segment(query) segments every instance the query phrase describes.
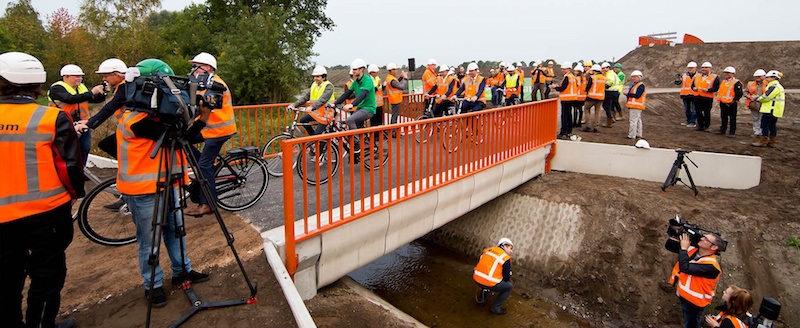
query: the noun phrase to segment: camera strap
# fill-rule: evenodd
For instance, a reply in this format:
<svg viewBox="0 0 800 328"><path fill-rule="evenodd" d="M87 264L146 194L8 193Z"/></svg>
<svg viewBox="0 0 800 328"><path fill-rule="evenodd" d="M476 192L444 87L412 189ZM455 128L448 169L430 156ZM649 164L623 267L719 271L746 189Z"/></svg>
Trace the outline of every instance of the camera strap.
<svg viewBox="0 0 800 328"><path fill-rule="evenodd" d="M191 118L188 117L188 106L184 100L181 96L181 90L176 87L176 86L168 76L162 76L162 79L170 90L171 94L176 98L180 104L181 109L180 110L184 116L187 121ZM180 112L177 114L181 114Z"/></svg>

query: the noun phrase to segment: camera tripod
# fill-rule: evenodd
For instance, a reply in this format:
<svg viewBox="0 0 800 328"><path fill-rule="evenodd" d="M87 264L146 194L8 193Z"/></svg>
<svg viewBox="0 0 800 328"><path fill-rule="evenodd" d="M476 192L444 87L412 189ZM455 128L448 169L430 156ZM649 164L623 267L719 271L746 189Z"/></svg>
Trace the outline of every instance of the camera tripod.
<svg viewBox="0 0 800 328"><path fill-rule="evenodd" d="M184 160L178 156L178 150L182 152L189 164L193 169L199 183L201 192L205 195L206 199L212 199L207 178L202 175L197 160L193 154L190 143L183 136L180 128L169 127L157 142L150 158L158 156L159 166L153 224L152 240L148 263L152 266L150 283L147 289L152 291L154 286L156 269L159 265L159 253L163 230L168 225L167 218L171 217L174 223L175 238L179 239L180 251L180 258L184 280L180 287L185 293L192 307L177 320L170 324L169 327L177 327L184 323L194 314L205 309L257 303L257 286L252 283L234 246L234 237L228 230L219 212L216 202L210 201L208 205L213 213L224 235L250 291L249 297L222 301L203 301L191 287L185 262L185 243L183 239L186 235L182 210L183 206L180 195L181 189L186 187ZM149 293L148 300L146 327L150 327L153 293Z"/></svg>
<svg viewBox="0 0 800 328"><path fill-rule="evenodd" d="M685 163L684 159L688 159L696 168L700 168L686 155L692 151L690 151L677 149L677 157L661 189L664 193L667 188L673 186L679 182L688 187L694 191L694 197L697 198L699 192L691 176L688 165ZM685 170L687 176L690 184L687 185L680 177L681 167Z"/></svg>

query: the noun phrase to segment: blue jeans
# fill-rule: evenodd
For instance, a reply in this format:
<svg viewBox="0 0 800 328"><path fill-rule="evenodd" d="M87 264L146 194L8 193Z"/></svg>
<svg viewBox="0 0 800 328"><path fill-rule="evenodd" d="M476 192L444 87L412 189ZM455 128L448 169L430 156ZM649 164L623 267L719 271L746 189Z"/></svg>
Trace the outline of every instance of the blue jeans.
<svg viewBox="0 0 800 328"><path fill-rule="evenodd" d="M79 139L80 147L82 155L83 165L85 166L88 160L88 156L90 152L91 148L91 130L87 128L87 131L83 132L80 137Z"/></svg>
<svg viewBox="0 0 800 328"><path fill-rule="evenodd" d="M696 114L694 106L694 101L693 97L684 97L686 98L682 98L685 110L686 122L688 124L695 124L696 122Z"/></svg>
<svg viewBox="0 0 800 328"><path fill-rule="evenodd" d="M140 270L145 288L149 288L151 280L155 281L152 287L157 288L163 286L163 272L160 266L156 266L155 277L151 276L152 266L147 262L150 256L153 237L153 228L156 194L148 194L144 195L122 195L131 212L136 228L136 234L138 245L138 257ZM170 211L165 219L167 224L162 230L162 238L171 262L172 277L174 277L184 272L184 267L187 273L191 271L190 260L185 254L185 238L176 238L176 224L183 226L182 214ZM183 246L183 255L180 251ZM183 263L180 262L183 257Z"/></svg>
<svg viewBox="0 0 800 328"><path fill-rule="evenodd" d="M194 154L198 161L199 168L203 176L209 183L211 195L216 201L217 195L215 187L215 181L214 162L221 149L225 142L231 138L231 136L224 136L226 137L204 139L205 144L202 152L200 152L195 148L193 148ZM205 193L199 192L199 204L207 204L209 203L204 194Z"/></svg>
<svg viewBox="0 0 800 328"><path fill-rule="evenodd" d="M498 93L499 86L495 86L491 88L492 100L492 105L494 106L498 106L500 103L502 97L500 93Z"/></svg>
<svg viewBox="0 0 800 328"><path fill-rule="evenodd" d="M761 122L762 136L767 137L777 137L777 131L776 126L778 118L770 113L762 113L761 118Z"/></svg>
<svg viewBox="0 0 800 328"><path fill-rule="evenodd" d="M460 113L466 113L483 110L486 106L485 103L478 101L473 102L465 101L464 101L461 106Z"/></svg>
<svg viewBox="0 0 800 328"><path fill-rule="evenodd" d="M496 311L499 310L504 303L509 297L514 286L508 281L502 281L494 286L488 289L494 292L498 292L500 294L496 298L491 307L491 309Z"/></svg>
<svg viewBox="0 0 800 328"><path fill-rule="evenodd" d="M704 308L699 307L686 300L680 297L681 305L683 313L684 323L683 328L700 328L700 324L703 317L704 312Z"/></svg>

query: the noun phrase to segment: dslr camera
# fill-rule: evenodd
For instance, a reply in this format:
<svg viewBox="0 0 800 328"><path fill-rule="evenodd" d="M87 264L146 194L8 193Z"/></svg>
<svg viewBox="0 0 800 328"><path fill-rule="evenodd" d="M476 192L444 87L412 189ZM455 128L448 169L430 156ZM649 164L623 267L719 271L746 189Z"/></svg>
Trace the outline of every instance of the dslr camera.
<svg viewBox="0 0 800 328"><path fill-rule="evenodd" d="M670 251L676 253L680 252L680 241L679 239L682 234L687 234L690 239L690 245L697 247L699 242L703 236L709 233L713 234L717 237L714 243L718 248L718 252L724 252L727 248L727 241L721 238L720 234L714 231L704 228L700 226L681 219L680 215L676 215L675 218L670 219L668 223L667 232L668 238L665 244L665 248Z"/></svg>

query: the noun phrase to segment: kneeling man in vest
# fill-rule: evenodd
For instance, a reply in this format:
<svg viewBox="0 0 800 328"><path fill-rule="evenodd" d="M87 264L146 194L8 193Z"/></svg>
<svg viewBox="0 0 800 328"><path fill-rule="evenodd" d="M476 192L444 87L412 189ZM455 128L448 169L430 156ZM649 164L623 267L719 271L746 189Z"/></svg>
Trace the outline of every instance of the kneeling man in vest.
<svg viewBox="0 0 800 328"><path fill-rule="evenodd" d="M511 273L511 256L513 252L513 243L507 238L501 238L497 246L485 249L484 252L474 270L473 278L481 287L500 294L495 300L490 309L491 313L502 315L507 313L506 309L500 308L510 295L513 287L510 281Z"/></svg>

